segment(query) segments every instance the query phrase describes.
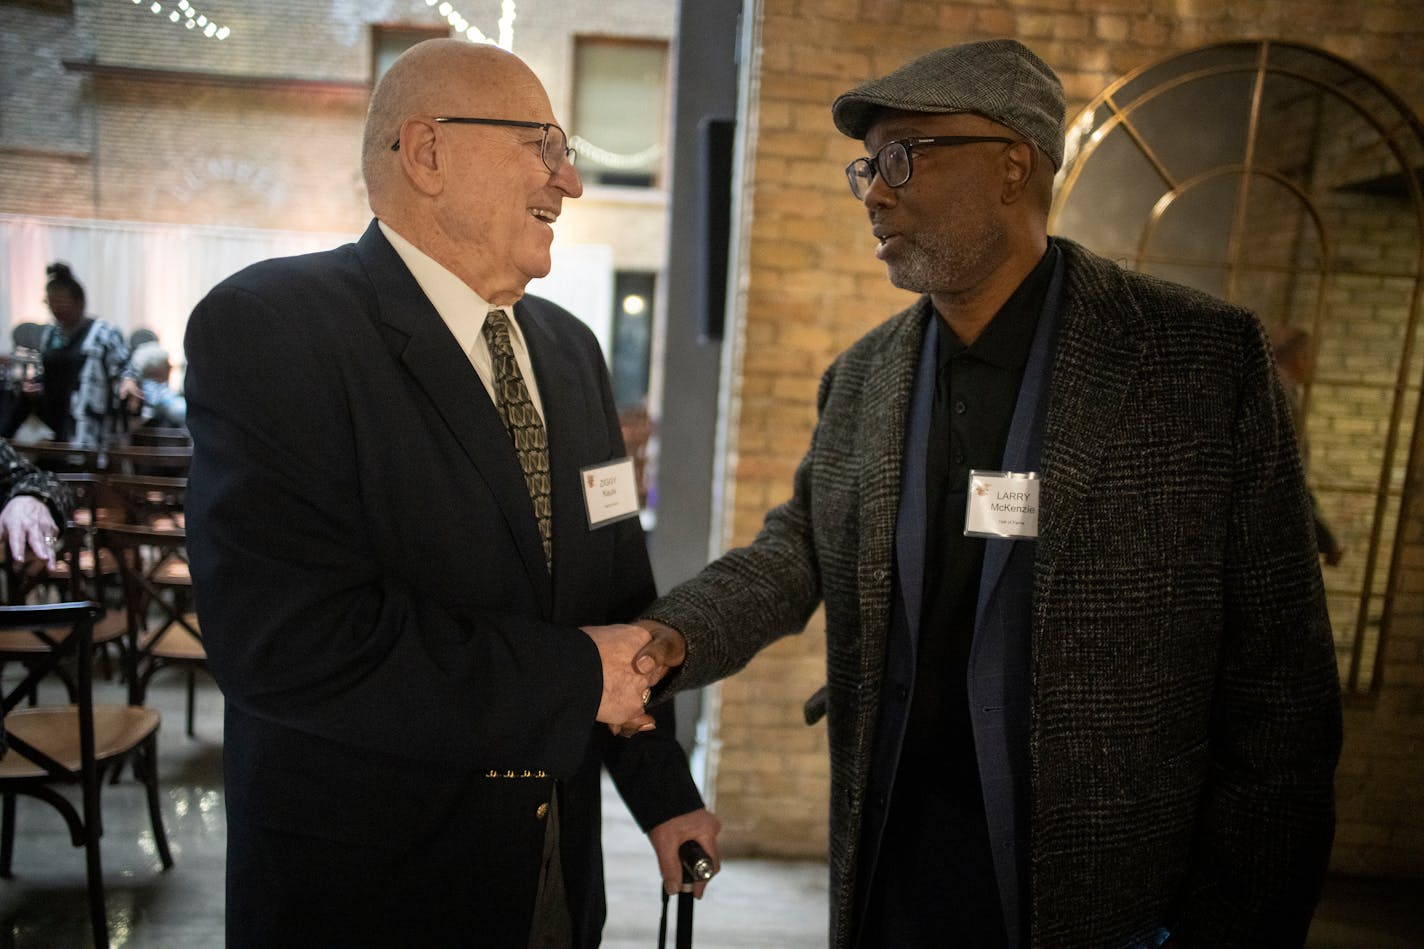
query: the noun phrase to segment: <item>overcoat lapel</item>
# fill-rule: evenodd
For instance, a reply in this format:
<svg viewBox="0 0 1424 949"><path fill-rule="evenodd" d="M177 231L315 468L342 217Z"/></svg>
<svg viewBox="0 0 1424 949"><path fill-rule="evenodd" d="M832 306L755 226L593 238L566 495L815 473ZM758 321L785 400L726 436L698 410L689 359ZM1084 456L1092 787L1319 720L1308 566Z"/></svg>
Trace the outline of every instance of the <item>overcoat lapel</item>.
<svg viewBox="0 0 1424 949"><path fill-rule="evenodd" d="M1041 448L1050 386L1053 349L1062 313L1061 303L1065 264L1061 254L1051 247L1049 252L1057 255L1042 311L1039 316L1001 460L1001 469L1007 472L1026 473L1038 470L1041 465ZM976 631L983 627L986 613L1016 544L1028 542L1003 539L990 539L986 541L976 609ZM1043 488L1040 480L1040 517L1042 512Z"/></svg>
<svg viewBox="0 0 1424 949"><path fill-rule="evenodd" d="M860 680L866 687L857 721L857 758L864 770L855 777L862 787L870 764L870 745L878 712L879 691L884 674L896 570L905 568L904 552L897 566L897 546L920 550L922 555L909 561L921 567L925 525L922 519L915 529L919 539L898 537L903 481L916 478L923 484L923 466L918 473L905 470L911 398L922 344L933 309L924 297L905 313L881 352L866 369L858 429L864 435L859 509L860 619L862 636L852 644L859 649ZM918 591L914 603L903 606L919 615Z"/></svg>
<svg viewBox="0 0 1424 949"><path fill-rule="evenodd" d="M468 458L478 478L483 481L498 504L530 581L546 614L552 602L543 551L524 479L508 435L470 362L412 275L373 221L357 245L357 252L377 292L379 311L376 318L391 331L383 334L395 357L409 369L416 384L422 389Z"/></svg>
<svg viewBox="0 0 1424 949"><path fill-rule="evenodd" d="M1094 473L1102 470L1109 438L1124 407L1143 359L1142 315L1120 275L1102 265L1070 241L1057 239L1065 254L1066 283L1053 375L1053 396L1048 408L1041 462L1043 482L1038 548L1039 576L1060 553L1077 510L1092 486Z"/></svg>
<svg viewBox="0 0 1424 949"><path fill-rule="evenodd" d="M938 319L927 319L925 323L913 385L905 407L906 425L896 538L896 570L908 634L907 640L912 669L917 657L924 584L924 565L928 525L929 500L927 496L926 475L929 435L936 383Z"/></svg>

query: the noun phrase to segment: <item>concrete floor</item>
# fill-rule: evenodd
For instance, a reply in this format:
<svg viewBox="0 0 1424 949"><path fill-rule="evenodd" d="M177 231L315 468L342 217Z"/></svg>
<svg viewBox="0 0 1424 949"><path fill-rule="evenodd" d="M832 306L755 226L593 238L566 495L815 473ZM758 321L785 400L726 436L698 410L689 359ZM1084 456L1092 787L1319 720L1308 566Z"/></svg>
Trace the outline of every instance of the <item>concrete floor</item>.
<svg viewBox="0 0 1424 949"><path fill-rule="evenodd" d="M130 780L104 789L105 832L103 854L112 945L137 949L198 949L223 946L224 819L221 780L221 697L209 680L200 675L196 737L183 735L184 696L180 675L162 672L151 687L150 702L165 714L159 740L167 829L175 861L172 871L162 872L154 850L141 788ZM695 944L700 949L813 949L826 946L826 869L823 863L728 859L706 898L694 906ZM46 804L23 798L19 800L14 879L0 881L0 949L65 949L89 945L83 853L70 845L61 820ZM1309 949L1416 949L1424 945L1424 882L1385 883L1339 878L1330 880L1308 942ZM648 949L656 945L661 899L652 849L610 789L604 806L609 915L603 944L610 949ZM669 919L669 946L676 915L675 902Z"/></svg>

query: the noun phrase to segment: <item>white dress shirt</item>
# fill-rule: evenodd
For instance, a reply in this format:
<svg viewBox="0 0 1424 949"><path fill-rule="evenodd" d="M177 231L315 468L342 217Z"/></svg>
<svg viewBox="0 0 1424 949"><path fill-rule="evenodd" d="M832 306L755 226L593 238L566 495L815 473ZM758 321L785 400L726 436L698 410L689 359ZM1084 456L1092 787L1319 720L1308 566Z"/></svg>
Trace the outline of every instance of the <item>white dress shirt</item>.
<svg viewBox="0 0 1424 949"><path fill-rule="evenodd" d="M396 251L467 356L493 402L495 397L491 356L482 332L487 313L492 307L458 277L393 230L384 221L378 221L378 226ZM511 307L501 307L509 317L511 345L531 401L541 420L545 417L527 346Z"/></svg>

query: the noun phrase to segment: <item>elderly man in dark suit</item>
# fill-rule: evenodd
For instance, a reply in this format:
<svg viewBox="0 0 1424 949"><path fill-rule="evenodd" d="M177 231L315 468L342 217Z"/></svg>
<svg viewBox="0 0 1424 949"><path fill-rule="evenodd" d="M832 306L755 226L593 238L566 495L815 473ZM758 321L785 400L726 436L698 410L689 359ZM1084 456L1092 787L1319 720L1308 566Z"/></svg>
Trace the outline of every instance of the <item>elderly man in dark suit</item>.
<svg viewBox="0 0 1424 949"><path fill-rule="evenodd" d="M529 279L549 272L552 223L583 188L542 84L520 59L493 47L440 39L416 45L393 65L373 93L363 143L363 171L376 219L357 243L321 254L263 262L222 282L194 310L187 332L189 423L195 443L187 515L197 605L211 668L226 696L225 771L228 830L228 945L238 946L595 946L604 916L600 839L599 765L605 764L655 848L664 880L680 880L676 846L693 838L715 854L716 819L703 808L667 718L644 712L649 680L632 669L646 631L598 624L636 614L655 594L641 529L632 506L588 504L583 484L590 474L620 502L633 488L603 358L590 331L562 308L522 293ZM616 738L608 725L632 722L633 739Z"/></svg>
<svg viewBox="0 0 1424 949"><path fill-rule="evenodd" d="M730 552L645 613L655 640L637 662L675 666L662 690L696 687L739 670L767 642L800 629L821 600L826 610L831 797L832 946L991 947L1300 946L1305 935L1333 839L1332 777L1341 738L1337 672L1291 420L1260 326L1248 311L1121 268L1045 231L1055 169L1063 159L1064 97L1057 76L1021 43L1002 39L939 50L840 96L832 109L837 128L867 148L847 169L893 284L925 294L840 355L821 381L818 425L787 502L771 511L753 544Z"/></svg>

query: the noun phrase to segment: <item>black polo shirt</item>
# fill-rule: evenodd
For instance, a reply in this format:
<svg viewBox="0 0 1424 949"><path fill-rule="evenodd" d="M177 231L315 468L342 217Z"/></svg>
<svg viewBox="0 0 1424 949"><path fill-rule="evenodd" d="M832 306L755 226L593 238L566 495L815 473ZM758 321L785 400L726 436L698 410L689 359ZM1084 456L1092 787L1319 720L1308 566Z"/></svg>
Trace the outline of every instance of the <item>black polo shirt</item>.
<svg viewBox="0 0 1424 949"><path fill-rule="evenodd" d="M1049 251L971 345L964 345L942 321L939 325L936 385L926 457L927 524L923 598L913 693L884 834L878 870L867 909L866 944L1002 947L1005 940L968 708L967 669L985 547L984 539L963 536L970 469L999 470L1027 359L1052 276L1055 254Z"/></svg>

